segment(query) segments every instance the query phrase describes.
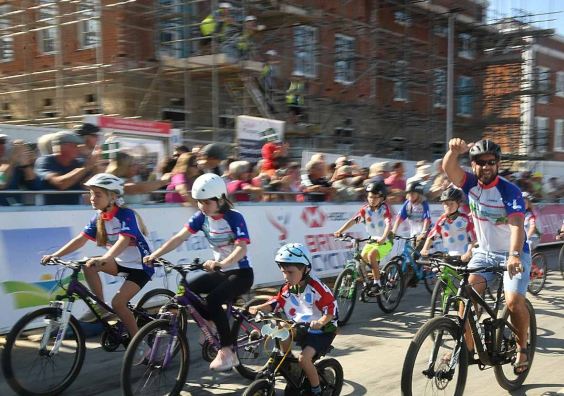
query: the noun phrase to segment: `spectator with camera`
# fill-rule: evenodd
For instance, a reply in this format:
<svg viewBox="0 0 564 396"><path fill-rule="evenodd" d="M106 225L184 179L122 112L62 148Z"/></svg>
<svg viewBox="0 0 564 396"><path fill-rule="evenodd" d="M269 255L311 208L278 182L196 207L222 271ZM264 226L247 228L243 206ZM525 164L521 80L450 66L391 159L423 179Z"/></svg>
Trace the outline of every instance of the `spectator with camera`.
<svg viewBox="0 0 564 396"><path fill-rule="evenodd" d="M301 185L302 191L305 195L305 200L311 202L320 202L333 200L336 190L332 187L332 183L326 178L326 165L324 161L318 160L310 160L306 165L306 173L302 175Z"/></svg>
<svg viewBox="0 0 564 396"><path fill-rule="evenodd" d="M35 155L30 145L21 140L17 140L13 141L9 154L7 148L9 141L6 135L0 133L0 190L19 190L23 189L36 190L40 188L39 181L34 170ZM31 201L21 194L0 194L0 206L15 205Z"/></svg>
<svg viewBox="0 0 564 396"><path fill-rule="evenodd" d="M35 164L35 171L40 179L41 189L46 190L83 190L82 184L101 164L101 159L98 153L94 153L86 160L80 158L79 145L84 142L77 134L67 131L62 131L55 134L52 139L53 154L45 155L38 158ZM76 193L72 194L45 194L44 201L44 205L75 205L81 203L81 195Z"/></svg>

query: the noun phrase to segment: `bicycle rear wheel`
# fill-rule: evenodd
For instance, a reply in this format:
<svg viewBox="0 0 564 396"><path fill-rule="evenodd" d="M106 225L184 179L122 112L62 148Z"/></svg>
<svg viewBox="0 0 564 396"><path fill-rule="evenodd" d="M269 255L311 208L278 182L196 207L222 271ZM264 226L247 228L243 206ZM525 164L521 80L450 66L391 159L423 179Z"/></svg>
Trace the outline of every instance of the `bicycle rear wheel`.
<svg viewBox="0 0 564 396"><path fill-rule="evenodd" d="M403 274L399 265L395 262L390 262L384 267L384 271L381 275L385 282L382 287L381 293L377 297L378 304L382 311L386 313L392 313L398 306L404 293L403 289L404 287Z"/></svg>
<svg viewBox="0 0 564 396"><path fill-rule="evenodd" d="M121 372L121 386L123 394L128 396L139 395L177 395L182 389L185 384L189 366L189 346L185 334L179 331L177 337L172 334L173 329L167 319L157 319L144 326L132 339L125 354Z"/></svg>
<svg viewBox="0 0 564 396"><path fill-rule="evenodd" d="M86 348L84 336L77 320L71 315L61 344L57 352L52 355L56 337L61 325L61 311L53 307L47 307L28 313L17 322L8 335L2 356L2 370L10 387L20 395L58 395L70 386L80 372L84 360Z"/></svg>
<svg viewBox="0 0 564 396"><path fill-rule="evenodd" d="M333 292L339 308L338 326L342 326L346 324L350 318L354 309L357 299L358 285L355 272L352 268L345 268L338 276L336 280Z"/></svg>
<svg viewBox="0 0 564 396"><path fill-rule="evenodd" d="M546 257L543 253L537 252L532 257L532 261L530 275L530 281L528 286L528 290L531 294L536 295L540 293L543 288L546 281L547 274L548 268Z"/></svg>
<svg viewBox="0 0 564 396"><path fill-rule="evenodd" d="M452 320L445 317L439 317L430 320L424 326L419 329L409 347L403 366L401 380L401 390L403 396L420 395L453 395L458 396L463 394L467 375L467 351L465 345L459 345L461 328ZM461 348L457 363L451 368L451 363L457 347Z"/></svg>
<svg viewBox="0 0 564 396"><path fill-rule="evenodd" d="M247 379L252 380L256 378L257 373L263 369L267 363L268 357L265 351L265 340L261 333L261 325L252 318L244 313L241 313L234 322L232 328L235 342L234 346L239 362L235 369L240 375ZM245 312L249 306L262 304L271 298L267 296L258 296L249 301L244 307Z"/></svg>
<svg viewBox="0 0 564 396"><path fill-rule="evenodd" d="M537 337L536 317L534 309L530 302L526 299L526 305L530 316L527 343L529 365L527 370L517 375L513 372L513 364L517 357L517 336L505 325L497 329L495 343L496 341L495 350L504 357L504 361L500 364L494 366L494 370L496 378L500 386L507 390L515 390L521 387L530 371L535 352ZM512 322L509 318L509 311L506 306L500 315L500 317Z"/></svg>

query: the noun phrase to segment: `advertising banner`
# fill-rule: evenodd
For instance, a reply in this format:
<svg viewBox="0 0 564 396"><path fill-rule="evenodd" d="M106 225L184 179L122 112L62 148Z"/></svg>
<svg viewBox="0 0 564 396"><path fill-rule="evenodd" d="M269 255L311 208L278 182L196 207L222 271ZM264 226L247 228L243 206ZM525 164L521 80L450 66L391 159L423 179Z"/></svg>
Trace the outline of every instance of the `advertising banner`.
<svg viewBox="0 0 564 396"><path fill-rule="evenodd" d="M275 139L279 140L283 140L285 122L277 120L248 116L237 116L236 132L239 148L239 159L253 162L257 162L261 157L261 148L266 141Z"/></svg>
<svg viewBox="0 0 564 396"><path fill-rule="evenodd" d="M91 209L84 207L65 210L3 211L0 233L0 304L2 311L0 318L0 333L8 331L16 320L29 311L47 304L57 293L61 293L57 280L70 274L61 274L59 267L39 265L40 259L43 255L53 252L83 230L93 213ZM320 277L337 275L351 256L350 244L336 240L332 234L360 209L360 203L310 205L306 204L254 203L247 205L238 205L237 209L244 215L250 235L251 242L248 248L248 255L255 272L255 286L278 284L282 283L282 277L274 261L275 254L279 247L288 242L303 242L312 252L314 274ZM194 212L194 209L170 206L145 206L136 208L150 231L149 239L154 247L158 247L180 230ZM198 257L205 260L213 257L204 235L196 234L165 256L172 262L187 263ZM551 243L564 218L564 205L553 205L537 206L537 220L542 233L541 242ZM154 278L140 293L137 298L151 288L165 287L175 291L177 283L177 273L165 275L162 269L158 268ZM105 300L109 302L122 283L122 278L102 274ZM66 258L88 257L99 254L104 250L89 242L80 250ZM365 237L364 225L358 224L349 229L357 237ZM438 205L431 205L432 219L437 219L443 209ZM395 244L393 250L383 262L402 250L401 244ZM73 312L79 316L87 309L78 303ZM405 222L397 233L406 234ZM397 212L399 206L392 208Z"/></svg>

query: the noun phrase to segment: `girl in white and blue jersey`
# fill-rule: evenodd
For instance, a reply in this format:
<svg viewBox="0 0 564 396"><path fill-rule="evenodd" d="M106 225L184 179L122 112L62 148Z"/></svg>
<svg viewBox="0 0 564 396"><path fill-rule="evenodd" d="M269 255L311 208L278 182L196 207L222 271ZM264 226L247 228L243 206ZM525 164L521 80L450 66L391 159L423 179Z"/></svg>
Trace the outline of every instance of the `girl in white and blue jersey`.
<svg viewBox="0 0 564 396"><path fill-rule="evenodd" d="M208 173L196 178L192 188L192 196L198 203L199 211L195 213L178 233L145 259L146 264L173 250L192 235L201 231L207 239L214 254L214 259L204 262L205 274L189 282L190 289L197 294L207 293L206 301L210 319L215 323L219 336L221 347L216 358L210 363L210 369L217 371L225 371L231 369L237 360L233 350L234 341L231 333L227 314L223 308L223 304L230 302L236 297L248 291L252 285L254 278L253 271L247 256L247 246L250 242L246 223L241 213L232 209L232 204L227 198L227 192L225 183L222 178L212 173Z"/></svg>
<svg viewBox="0 0 564 396"><path fill-rule="evenodd" d="M132 336L136 335L138 328L133 314L127 306L128 302L135 296L152 277L154 269L143 264L143 258L151 253L151 247L146 237L147 231L142 220L134 210L121 206L124 188L122 179L107 173L101 173L94 176L85 183L90 191L90 200L92 207L98 211L81 233L57 251L50 255L43 256L41 263L47 263L51 258L67 255L81 248L89 240L96 242L98 246L104 246L109 248L104 255L90 259L84 267L84 274L88 285L92 291L100 300L104 301L102 284L98 272L103 272L115 276L120 275L125 277L125 281L113 298L111 304L115 312L120 318Z"/></svg>

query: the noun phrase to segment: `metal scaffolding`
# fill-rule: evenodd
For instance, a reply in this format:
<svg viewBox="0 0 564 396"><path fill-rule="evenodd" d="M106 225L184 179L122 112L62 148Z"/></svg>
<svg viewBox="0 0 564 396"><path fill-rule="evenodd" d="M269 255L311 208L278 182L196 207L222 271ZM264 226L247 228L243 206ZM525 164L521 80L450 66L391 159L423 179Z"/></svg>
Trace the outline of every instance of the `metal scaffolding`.
<svg viewBox="0 0 564 396"><path fill-rule="evenodd" d="M208 37L200 35L201 20L218 10L218 0L83 0L51 1L21 0L8 3L1 18L0 39L17 44L15 51L22 51L20 70L0 66L0 98L2 123L67 126L75 124L86 114L100 113L119 116L169 120L182 129L187 139L233 140L234 119L241 114L286 119L285 84L275 88L272 103L267 103L260 81L266 49L277 48L281 77L288 79L295 71L296 53L296 26L310 26L317 40L312 59L317 72L307 80L307 119L286 129L298 145L359 153L378 152L400 156L410 150L443 151L449 128L447 121L453 120L452 129L459 135L503 134L508 146L522 153L534 139L522 137L522 125L529 115L524 114L522 103L546 94L529 83L537 78L526 55L537 38L549 35L552 31L536 29L532 17L486 21L483 14L441 7L432 1L404 0L366 0L361 14L346 2L325 3L321 0L231 0L234 25L239 33L246 16L255 15L267 29L255 32L246 59L237 59L224 52L228 38L215 33ZM454 86L450 109L470 97L483 98L483 103L474 104L474 112L484 117L447 117L447 79L447 55L445 48L449 17L457 34L468 34L467 57L453 57L454 76L466 75L473 80L472 87ZM358 51L345 59L331 40L324 40L322 36L328 33L351 37ZM336 66L336 57L355 70L350 81L338 85L330 77ZM51 57L42 63L32 50L35 44L52 46ZM419 98L432 98L424 109L418 107ZM395 19L400 28L390 27L389 18ZM69 36L69 31L80 37L77 44ZM427 32L425 37L417 36L414 31ZM76 56L77 51L83 51L84 57Z"/></svg>

